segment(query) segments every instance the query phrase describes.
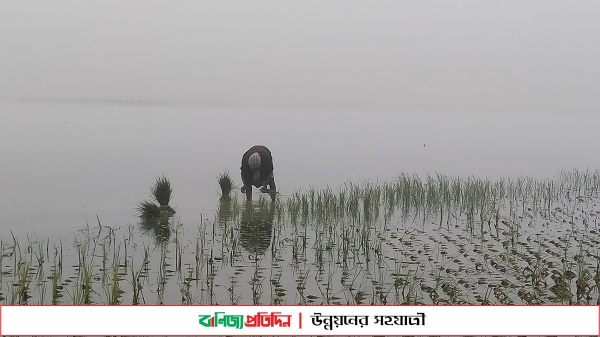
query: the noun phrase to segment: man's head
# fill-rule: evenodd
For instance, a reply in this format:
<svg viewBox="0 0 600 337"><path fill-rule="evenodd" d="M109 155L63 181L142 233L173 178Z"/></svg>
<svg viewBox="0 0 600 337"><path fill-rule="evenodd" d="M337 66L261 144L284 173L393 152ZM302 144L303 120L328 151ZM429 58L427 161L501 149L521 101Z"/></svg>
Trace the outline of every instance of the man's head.
<svg viewBox="0 0 600 337"><path fill-rule="evenodd" d="M261 161L260 153L256 152L249 156L248 164L252 170L260 169Z"/></svg>
<svg viewBox="0 0 600 337"><path fill-rule="evenodd" d="M258 182L260 178L260 172L261 158L259 154L259 153L256 152L249 156L248 164L253 171L254 173L254 182Z"/></svg>

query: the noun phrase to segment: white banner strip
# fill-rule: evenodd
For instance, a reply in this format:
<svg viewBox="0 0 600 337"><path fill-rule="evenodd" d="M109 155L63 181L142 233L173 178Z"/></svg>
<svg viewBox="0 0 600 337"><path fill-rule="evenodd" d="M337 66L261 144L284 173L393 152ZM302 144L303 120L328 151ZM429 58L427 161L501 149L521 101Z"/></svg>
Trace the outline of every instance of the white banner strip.
<svg viewBox="0 0 600 337"><path fill-rule="evenodd" d="M525 305L507 306L486 306L476 305L462 306L440 305L398 306L394 305L364 306L329 306L307 305L258 306L246 305L233 306L125 305L116 306L100 305L73 306L69 305L39 305L11 306L0 306L0 335L24 336L39 335L54 336L73 335L191 335L197 336L234 335L254 336L269 335L318 335L322 336L333 335L464 335L561 335L596 336L600 334L600 306L529 306Z"/></svg>

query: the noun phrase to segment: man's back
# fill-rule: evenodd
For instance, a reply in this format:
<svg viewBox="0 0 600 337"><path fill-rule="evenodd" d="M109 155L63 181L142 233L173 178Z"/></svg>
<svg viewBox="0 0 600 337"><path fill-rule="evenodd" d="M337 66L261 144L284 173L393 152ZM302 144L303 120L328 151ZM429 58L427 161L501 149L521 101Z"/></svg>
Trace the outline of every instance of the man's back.
<svg viewBox="0 0 600 337"><path fill-rule="evenodd" d="M241 170L243 181L253 184L258 187L260 187L255 184L266 181L269 179L273 171L273 161L272 156L270 150L266 147L262 145L255 145L248 150L242 157ZM249 164L249 157L254 153L258 153L260 156L260 181L258 182L253 181L253 171Z"/></svg>

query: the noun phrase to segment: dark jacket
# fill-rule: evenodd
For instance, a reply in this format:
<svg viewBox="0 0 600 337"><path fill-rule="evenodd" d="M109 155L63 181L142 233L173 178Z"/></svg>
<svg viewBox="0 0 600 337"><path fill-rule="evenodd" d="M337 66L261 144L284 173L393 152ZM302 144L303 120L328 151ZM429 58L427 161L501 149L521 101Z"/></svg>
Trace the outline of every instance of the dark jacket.
<svg viewBox="0 0 600 337"><path fill-rule="evenodd" d="M267 184L270 178L273 171L273 163L272 156L270 150L266 147L261 145L257 145L252 147L244 154L242 158L241 171L242 180L245 185L254 185L255 187L259 187ZM249 156L256 152L258 152L261 158L260 175L260 181L253 181L253 171L248 164Z"/></svg>

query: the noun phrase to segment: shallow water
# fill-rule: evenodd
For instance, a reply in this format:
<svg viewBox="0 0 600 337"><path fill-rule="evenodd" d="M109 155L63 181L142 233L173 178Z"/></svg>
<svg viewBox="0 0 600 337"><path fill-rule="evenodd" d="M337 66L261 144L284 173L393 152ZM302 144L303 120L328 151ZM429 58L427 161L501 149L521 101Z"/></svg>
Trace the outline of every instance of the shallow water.
<svg viewBox="0 0 600 337"><path fill-rule="evenodd" d="M559 168L598 168L600 159L593 155L593 125L600 121L595 115L408 113L349 111L315 111L212 107L39 104L2 104L6 122L2 124L3 218L2 298L7 304L19 300L12 285L24 280L16 275L19 268L32 268L28 303L51 303L52 273L62 248L64 262L59 302L73 303L83 282L80 266L90 267L89 281L94 291L87 299L104 304L115 291L123 303L433 303L539 303L567 301L548 288L566 283L574 295L576 288L568 271L581 267L594 272L600 235L596 228L599 214L597 191L569 192L547 208L531 209L536 202L517 200L514 206L505 202L498 220L472 224L463 212L423 216L419 210L403 210L401 203L387 209L383 196L377 207L350 212L347 204L338 215L335 210L320 211L293 201L297 191L305 196L330 186L334 195L345 182L392 181L400 172L477 176L495 178L528 175L538 178L556 178ZM227 169L236 180L241 156L247 147L262 143L272 148L277 182L281 194L276 203L256 200L251 208L235 190L232 206L219 201L216 176ZM146 231L140 226L134 207L149 196L149 187L160 174L170 177L174 192L171 204L178 212L165 229L160 227ZM597 302L598 293L589 274L586 298L577 301ZM168 235L167 243L158 244L153 231ZM10 231L20 244L15 249ZM120 288L111 288L116 277ZM22 267L14 261L30 261ZM139 294L132 290L139 281ZM88 260L80 262L80 251ZM580 254L586 258L577 264Z"/></svg>
<svg viewBox="0 0 600 337"><path fill-rule="evenodd" d="M529 197L516 207L502 201L495 203L500 211L497 217L488 212L484 221L470 221L466 213L452 207L438 215L423 208L428 202L406 207L401 194L394 194L395 201L390 203L388 191L364 208L367 191L383 191L374 185L353 186L339 194L317 191L284 202L280 197L275 203L263 197L250 204L237 199L219 201L219 210L213 219L206 219L196 226L187 226L175 218L163 228L92 226L75 233L75 240L67 237L60 241L19 240L16 245L10 240L2 240L1 299L7 303L106 303L236 304L292 303L315 304L380 304L457 303L461 304L564 303L594 304L600 301L598 286L600 281L598 244L600 240L600 175L596 173L591 189L569 191L548 204L541 198L538 207ZM352 206L354 192L361 197L357 209ZM19 285L27 284L26 291L19 291Z"/></svg>
<svg viewBox="0 0 600 337"><path fill-rule="evenodd" d="M184 223L198 223L201 214L215 212L218 189L215 176L227 169L239 185L240 159L245 150L255 144L265 144L273 151L278 188L284 197L299 189L330 186L335 189L346 181L359 182L392 179L401 172L490 177L528 176L553 177L559 169L600 167L600 158L596 154L594 135L600 118L597 114L492 113L360 111L287 109L272 108L165 105L34 103L27 104L0 102L0 111L3 117L0 129L1 178L0 211L3 215L0 235L5 236L10 228L15 234L64 235L95 221L97 214L106 225L119 226L135 223L134 210L138 202L148 197L150 184L161 174L167 175L174 186L173 205L178 209Z"/></svg>

